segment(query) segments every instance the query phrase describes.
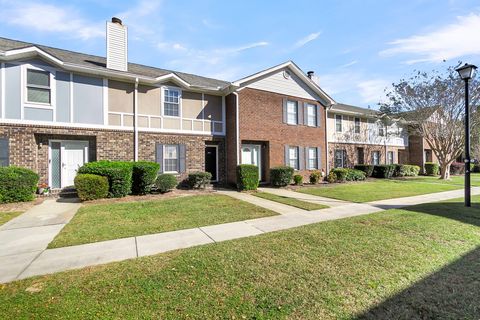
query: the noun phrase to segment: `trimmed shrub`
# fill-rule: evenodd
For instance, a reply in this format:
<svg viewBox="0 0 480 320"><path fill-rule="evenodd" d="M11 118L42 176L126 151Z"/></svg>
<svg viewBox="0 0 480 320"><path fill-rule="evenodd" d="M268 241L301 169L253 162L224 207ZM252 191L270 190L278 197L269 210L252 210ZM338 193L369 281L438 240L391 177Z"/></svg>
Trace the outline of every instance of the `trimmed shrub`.
<svg viewBox="0 0 480 320"><path fill-rule="evenodd" d="M366 179L366 173L363 171L355 169L343 168L336 168L332 169L327 177L327 181L330 183L336 182L341 183L347 181L362 181Z"/></svg>
<svg viewBox="0 0 480 320"><path fill-rule="evenodd" d="M292 180L294 172L294 168L287 166L278 166L280 167L275 167L270 169L270 181L273 186L280 187L284 187L290 184Z"/></svg>
<svg viewBox="0 0 480 320"><path fill-rule="evenodd" d="M108 196L112 198L123 197L131 193L132 185L132 174L133 162L111 161L101 160L103 161L91 162L85 164L85 165L78 169L78 174L94 174L107 177L109 185L109 192Z"/></svg>
<svg viewBox="0 0 480 320"><path fill-rule="evenodd" d="M335 182L337 182L341 183L346 181L347 173L348 173L348 169L344 168L335 168L331 170L330 173L334 173L336 177Z"/></svg>
<svg viewBox="0 0 480 320"><path fill-rule="evenodd" d="M327 175L326 179L328 183L335 183L337 178L336 174L334 172L330 171L331 172Z"/></svg>
<svg viewBox="0 0 480 320"><path fill-rule="evenodd" d="M158 163L152 162L142 161L133 163L132 171L132 194L143 195L150 192L151 188L155 183L160 166Z"/></svg>
<svg viewBox="0 0 480 320"><path fill-rule="evenodd" d="M373 165L369 165L364 164L360 165L356 165L355 164L354 169L362 171L366 174L366 177L371 177L373 173L374 167Z"/></svg>
<svg viewBox="0 0 480 320"><path fill-rule="evenodd" d="M178 184L177 180L175 176L171 174L162 174L158 175L155 181L155 186L157 190L161 193L165 193L174 189Z"/></svg>
<svg viewBox="0 0 480 320"><path fill-rule="evenodd" d="M38 174L29 169L12 166L7 167L0 167L0 203L21 202L30 201L34 199L34 195L36 191L39 178Z"/></svg>
<svg viewBox="0 0 480 320"><path fill-rule="evenodd" d="M394 173L396 165L375 165L374 168L372 176L376 178L382 178L387 179L392 177Z"/></svg>
<svg viewBox="0 0 480 320"><path fill-rule="evenodd" d="M93 174L77 174L74 180L74 185L80 199L83 201L105 198L108 196L109 186L107 177Z"/></svg>
<svg viewBox="0 0 480 320"><path fill-rule="evenodd" d="M395 164L394 176L397 177L416 176L418 176L420 169L420 167L415 165L409 165L401 164L397 164L396 166Z"/></svg>
<svg viewBox="0 0 480 320"><path fill-rule="evenodd" d="M437 163L427 162L425 164L425 174L431 176L439 175L439 166Z"/></svg>
<svg viewBox="0 0 480 320"><path fill-rule="evenodd" d="M318 184L320 181L321 177L321 173L319 171L315 171L311 173L309 177L309 180L311 184Z"/></svg>
<svg viewBox="0 0 480 320"><path fill-rule="evenodd" d="M294 184L297 185L302 185L303 183L303 176L301 175L297 175L299 174L293 176Z"/></svg>
<svg viewBox="0 0 480 320"><path fill-rule="evenodd" d="M355 169L347 169L346 180L347 181L362 181L366 179L366 173L363 171Z"/></svg>
<svg viewBox="0 0 480 320"><path fill-rule="evenodd" d="M195 172L188 174L187 183L190 189L205 189L210 183L212 177L211 173L207 172L202 172L198 171L200 172Z"/></svg>
<svg viewBox="0 0 480 320"><path fill-rule="evenodd" d="M474 173L480 173L480 164L474 164L472 171Z"/></svg>
<svg viewBox="0 0 480 320"><path fill-rule="evenodd" d="M257 190L259 183L259 172L258 167L254 165L243 164L236 167L236 171L237 189L240 190Z"/></svg>
<svg viewBox="0 0 480 320"><path fill-rule="evenodd" d="M453 162L450 167L450 174L453 175L457 175L464 174L465 172L465 164L460 162Z"/></svg>

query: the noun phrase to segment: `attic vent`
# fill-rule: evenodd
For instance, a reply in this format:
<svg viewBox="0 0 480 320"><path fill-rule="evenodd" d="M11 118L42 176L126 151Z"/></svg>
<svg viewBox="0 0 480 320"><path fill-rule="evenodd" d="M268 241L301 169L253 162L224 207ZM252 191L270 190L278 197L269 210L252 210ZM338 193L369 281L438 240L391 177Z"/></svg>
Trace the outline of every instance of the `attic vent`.
<svg viewBox="0 0 480 320"><path fill-rule="evenodd" d="M127 51L127 27L123 25L121 20L114 17L111 22L107 22L106 30L107 36L107 68L122 71L127 71L128 58Z"/></svg>

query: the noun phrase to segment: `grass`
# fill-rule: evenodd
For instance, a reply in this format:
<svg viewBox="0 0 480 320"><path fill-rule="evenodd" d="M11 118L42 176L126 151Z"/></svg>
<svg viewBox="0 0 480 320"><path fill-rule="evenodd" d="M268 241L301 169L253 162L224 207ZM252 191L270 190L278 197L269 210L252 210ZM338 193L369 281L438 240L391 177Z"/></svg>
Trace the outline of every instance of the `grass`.
<svg viewBox="0 0 480 320"><path fill-rule="evenodd" d="M328 208L328 206L326 205L315 203L308 202L284 196L277 195L265 192L257 192L252 194L252 195L265 199L281 203L283 204L310 211Z"/></svg>
<svg viewBox="0 0 480 320"><path fill-rule="evenodd" d="M49 244L49 248L54 248L115 239L203 226L244 220L275 215L272 211L223 195L199 195L161 200L106 204L86 205L79 210L70 223L66 225L53 241Z"/></svg>
<svg viewBox="0 0 480 320"><path fill-rule="evenodd" d="M463 175L461 176L451 176L450 180L440 180L439 177L427 176L422 176L411 178L407 178L407 181L424 182L437 183L463 186L464 184L464 177ZM471 174L471 185L474 186L480 186L480 174L476 173L472 173L474 174Z"/></svg>
<svg viewBox="0 0 480 320"><path fill-rule="evenodd" d="M439 192L453 190L461 188L460 186L447 183L434 183L418 180L411 181L409 180L389 180L377 179L364 182L352 183L335 184L312 188L304 188L297 190L299 192L319 196L354 202L360 203L393 198L398 198Z"/></svg>
<svg viewBox="0 0 480 320"><path fill-rule="evenodd" d="M478 298L480 294L480 208L477 204L469 211L458 201L423 205L404 210L393 210L362 216L316 224L279 232L176 251L170 253L13 282L0 287L0 318L67 318L72 319L105 318L210 319L214 318L257 319L353 319L364 318L387 319L473 319L478 317Z"/></svg>
<svg viewBox="0 0 480 320"><path fill-rule="evenodd" d="M6 223L12 219L18 216L24 212L0 212L0 226Z"/></svg>

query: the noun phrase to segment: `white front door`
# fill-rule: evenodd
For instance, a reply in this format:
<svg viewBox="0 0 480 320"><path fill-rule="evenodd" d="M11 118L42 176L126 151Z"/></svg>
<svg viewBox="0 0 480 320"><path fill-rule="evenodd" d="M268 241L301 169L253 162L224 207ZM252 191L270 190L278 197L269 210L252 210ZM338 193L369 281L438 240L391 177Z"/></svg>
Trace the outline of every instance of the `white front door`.
<svg viewBox="0 0 480 320"><path fill-rule="evenodd" d="M54 182L59 180L61 188L74 185L74 179L77 173L78 168L84 165L88 160L88 141L73 141L66 140L62 141L51 141L50 144L51 149L50 154L50 186L58 188L59 182ZM55 152L54 148L60 147L60 152ZM55 165L57 163L60 165Z"/></svg>
<svg viewBox="0 0 480 320"><path fill-rule="evenodd" d="M259 176L260 180L262 179L261 160L261 146L259 145L242 145L241 152L241 163L244 164L249 164L257 166L259 170Z"/></svg>

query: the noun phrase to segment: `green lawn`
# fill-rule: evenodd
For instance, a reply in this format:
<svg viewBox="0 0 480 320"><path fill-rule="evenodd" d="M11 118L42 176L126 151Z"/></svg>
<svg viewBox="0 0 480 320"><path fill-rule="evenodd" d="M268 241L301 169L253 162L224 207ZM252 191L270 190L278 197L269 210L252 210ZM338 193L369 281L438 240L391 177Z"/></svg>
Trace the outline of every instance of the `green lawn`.
<svg viewBox="0 0 480 320"><path fill-rule="evenodd" d="M396 180L389 180L377 179L364 182L350 183L334 184L311 188L304 188L297 190L298 192L331 198L348 201L361 203L392 198L398 198L445 191L453 190L461 188L461 186L447 183L434 183L422 181Z"/></svg>
<svg viewBox="0 0 480 320"><path fill-rule="evenodd" d="M277 202L309 211L322 209L327 208L328 208L328 206L321 204L308 202L300 200L293 198L277 195L265 192L255 192L257 193L252 193L252 195L265 199Z"/></svg>
<svg viewBox="0 0 480 320"><path fill-rule="evenodd" d="M458 199L454 202L422 205L405 210L391 210L374 214L321 223L264 235L202 246L159 255L13 282L0 287L0 319L58 318L81 319L89 318L200 319L226 318L231 319L359 319L478 319L480 288L480 206L466 210Z"/></svg>
<svg viewBox="0 0 480 320"><path fill-rule="evenodd" d="M70 223L66 225L53 241L49 244L49 248L54 248L101 241L190 228L237 221L275 215L272 211L223 195L198 195L161 200L89 205L81 207Z"/></svg>
<svg viewBox="0 0 480 320"><path fill-rule="evenodd" d="M6 223L12 219L18 216L24 212L0 212L0 226Z"/></svg>
<svg viewBox="0 0 480 320"><path fill-rule="evenodd" d="M411 178L407 178L406 177L407 181L426 182L434 183L447 184L463 186L464 184L464 177L463 175L461 176L451 176L451 180L441 180L437 177L426 176L422 176ZM471 185L474 186L480 186L480 174L476 173L475 174L471 174Z"/></svg>

